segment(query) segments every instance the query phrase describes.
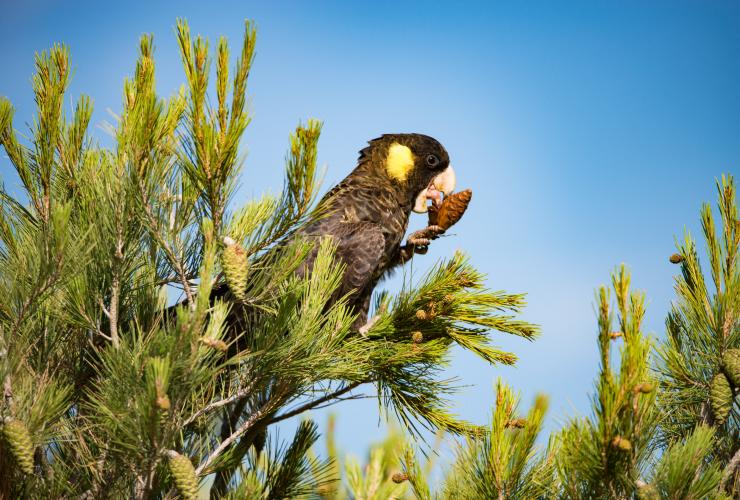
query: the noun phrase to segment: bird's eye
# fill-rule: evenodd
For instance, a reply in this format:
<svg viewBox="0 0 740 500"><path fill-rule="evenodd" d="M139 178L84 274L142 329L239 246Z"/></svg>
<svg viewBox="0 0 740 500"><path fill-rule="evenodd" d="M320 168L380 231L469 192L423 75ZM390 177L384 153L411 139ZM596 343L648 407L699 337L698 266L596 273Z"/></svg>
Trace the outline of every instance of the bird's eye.
<svg viewBox="0 0 740 500"><path fill-rule="evenodd" d="M439 159L433 154L429 154L426 158L426 165L430 167L436 167L439 163Z"/></svg>

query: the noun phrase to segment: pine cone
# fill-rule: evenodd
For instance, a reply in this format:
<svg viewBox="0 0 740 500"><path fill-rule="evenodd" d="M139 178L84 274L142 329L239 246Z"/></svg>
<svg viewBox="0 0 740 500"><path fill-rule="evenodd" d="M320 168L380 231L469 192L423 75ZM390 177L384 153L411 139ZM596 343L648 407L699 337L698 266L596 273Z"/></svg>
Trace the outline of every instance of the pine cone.
<svg viewBox="0 0 740 500"><path fill-rule="evenodd" d="M412 334L411 339L412 337L412 342L416 344L421 343L423 340L423 333L420 331L414 331Z"/></svg>
<svg viewBox="0 0 740 500"><path fill-rule="evenodd" d="M527 420L519 418L517 419L513 419L506 422L505 427L508 428L516 428L521 429L526 427Z"/></svg>
<svg viewBox="0 0 740 500"><path fill-rule="evenodd" d="M167 455L170 472L174 479L176 487L181 497L190 500L196 499L198 490L198 480L193 466L189 458L174 451L169 451Z"/></svg>
<svg viewBox="0 0 740 500"><path fill-rule="evenodd" d="M228 346L223 340L207 337L201 337L200 342L209 347L216 350L221 352L225 352L228 350Z"/></svg>
<svg viewBox="0 0 740 500"><path fill-rule="evenodd" d="M710 389L710 403L714 418L717 424L722 425L725 421L731 409L733 402L733 397L732 390L726 376L720 372L715 375L711 382Z"/></svg>
<svg viewBox="0 0 740 500"><path fill-rule="evenodd" d="M448 195L445 197L440 207L432 205L428 211L428 224L440 226L443 230L447 230L461 219L468 206L472 196L472 191L469 189Z"/></svg>
<svg viewBox="0 0 740 500"><path fill-rule="evenodd" d="M655 486L648 484L644 484L637 487L637 498L640 500L659 500L660 496Z"/></svg>
<svg viewBox="0 0 740 500"><path fill-rule="evenodd" d="M168 412L171 407L171 403L167 395L162 395L164 396L158 396L155 401L155 404L157 408L166 412L167 410Z"/></svg>
<svg viewBox="0 0 740 500"><path fill-rule="evenodd" d="M620 436L616 436L612 441L612 446L619 449L623 451L628 451L632 449L631 443L629 440Z"/></svg>
<svg viewBox="0 0 740 500"><path fill-rule="evenodd" d="M669 257L669 261L673 264L679 264L684 261L684 257L682 255L678 254L674 254Z"/></svg>
<svg viewBox="0 0 740 500"><path fill-rule="evenodd" d="M240 245L229 237L223 239L226 246L222 255L222 266L227 283L231 291L237 299L242 300L245 298L245 291L248 274L248 264L246 252Z"/></svg>
<svg viewBox="0 0 740 500"><path fill-rule="evenodd" d="M722 363L722 367L728 379L735 388L736 389L740 389L740 349L737 348L733 349L729 349L724 355Z"/></svg>
<svg viewBox="0 0 740 500"><path fill-rule="evenodd" d="M19 467L24 473L29 475L33 474L33 461L34 447L28 430L22 421L16 419L6 422L3 426L2 431L3 435L9 446L11 453L15 459Z"/></svg>
<svg viewBox="0 0 740 500"><path fill-rule="evenodd" d="M397 484L403 483L403 482L408 480L409 478L410 477L406 474L401 472L397 472L392 475L392 481Z"/></svg>
<svg viewBox="0 0 740 500"><path fill-rule="evenodd" d="M639 393L646 394L653 392L654 388L654 385L646 382L647 383L642 383L638 384L632 389L635 394Z"/></svg>

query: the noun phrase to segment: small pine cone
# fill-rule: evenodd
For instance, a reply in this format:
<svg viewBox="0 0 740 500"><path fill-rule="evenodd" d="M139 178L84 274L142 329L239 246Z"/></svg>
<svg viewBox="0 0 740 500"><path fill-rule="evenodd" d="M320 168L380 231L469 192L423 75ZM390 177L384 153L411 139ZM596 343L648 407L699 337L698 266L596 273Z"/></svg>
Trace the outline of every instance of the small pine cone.
<svg viewBox="0 0 740 500"><path fill-rule="evenodd" d="M391 478L394 483L399 484L404 482L408 480L409 476L405 473L399 472L397 472L393 474Z"/></svg>
<svg viewBox="0 0 740 500"><path fill-rule="evenodd" d="M171 408L171 403L167 395L161 395L156 398L155 404L160 410L167 411Z"/></svg>
<svg viewBox="0 0 740 500"><path fill-rule="evenodd" d="M462 287L467 288L472 287L476 284L475 283L468 274L463 272L458 275L458 284Z"/></svg>
<svg viewBox="0 0 740 500"><path fill-rule="evenodd" d="M653 392L654 388L654 385L650 383L641 383L636 385L633 389L633 391L636 395L638 393L647 394Z"/></svg>
<svg viewBox="0 0 740 500"><path fill-rule="evenodd" d="M422 321L426 320L428 319L428 315L426 311L419 309L416 313L416 318Z"/></svg>
<svg viewBox="0 0 740 500"><path fill-rule="evenodd" d="M722 425L725 421L731 410L733 402L733 396L732 389L726 376L722 373L717 373L713 378L710 385L710 403L716 424Z"/></svg>
<svg viewBox="0 0 740 500"><path fill-rule="evenodd" d="M422 342L424 338L422 332L420 331L414 331L411 336L412 342L416 344L418 344Z"/></svg>
<svg viewBox="0 0 740 500"><path fill-rule="evenodd" d="M735 388L736 389L740 389L740 349L737 348L733 349L729 349L723 357L722 364L722 368L728 379Z"/></svg>
<svg viewBox="0 0 740 500"><path fill-rule="evenodd" d="M655 486L648 484L643 483L640 485L638 485L637 492L636 491L638 500L659 500L660 496Z"/></svg>
<svg viewBox="0 0 740 500"><path fill-rule="evenodd" d="M433 205L428 212L428 224L440 226L444 230L448 229L460 220L465 212L472 197L472 191L468 189L466 190L451 194L445 197L441 205L437 207Z"/></svg>
<svg viewBox="0 0 740 500"><path fill-rule="evenodd" d="M501 353L498 358L499 362L500 362L507 365L512 365L512 366L516 363L518 359L517 356L511 353Z"/></svg>
<svg viewBox="0 0 740 500"><path fill-rule="evenodd" d="M25 474L29 475L33 474L33 463L34 447L28 430L22 421L15 419L7 422L3 425L2 431L3 435L9 446L11 453L15 459L19 467Z"/></svg>
<svg viewBox="0 0 740 500"><path fill-rule="evenodd" d="M128 109L133 109L135 102L135 94L133 86L130 82L125 82L124 85L125 94L126 100L126 104Z"/></svg>
<svg viewBox="0 0 740 500"><path fill-rule="evenodd" d="M505 425L505 427L510 428L516 428L520 429L525 427L526 425L526 420L524 419L518 418L520 419L513 419L508 421Z"/></svg>
<svg viewBox="0 0 740 500"><path fill-rule="evenodd" d="M673 264L679 264L685 260L685 258L680 254L674 254L669 257L669 261Z"/></svg>
<svg viewBox="0 0 740 500"><path fill-rule="evenodd" d="M199 339L203 344L211 348L221 352L225 352L228 350L228 346L223 340L206 337Z"/></svg>
<svg viewBox="0 0 740 500"><path fill-rule="evenodd" d="M612 446L623 451L628 451L632 449L631 443L629 440L620 436L616 436L612 441Z"/></svg>
<svg viewBox="0 0 740 500"><path fill-rule="evenodd" d="M227 237L223 239L226 246L222 255L222 265L225 277L230 290L238 300L243 300L245 297L245 291L248 275L249 267L246 252L240 245L230 238Z"/></svg>
<svg viewBox="0 0 740 500"><path fill-rule="evenodd" d="M615 340L623 336L622 332L617 331L609 333L609 336L611 340Z"/></svg>
<svg viewBox="0 0 740 500"><path fill-rule="evenodd" d="M189 458L174 451L167 452L170 472L174 479L176 487L181 497L190 500L196 499L198 490L198 480L193 466Z"/></svg>
<svg viewBox="0 0 740 500"><path fill-rule="evenodd" d="M446 294L443 298L443 302L446 304L450 304L454 302L455 298L454 295L450 294Z"/></svg>

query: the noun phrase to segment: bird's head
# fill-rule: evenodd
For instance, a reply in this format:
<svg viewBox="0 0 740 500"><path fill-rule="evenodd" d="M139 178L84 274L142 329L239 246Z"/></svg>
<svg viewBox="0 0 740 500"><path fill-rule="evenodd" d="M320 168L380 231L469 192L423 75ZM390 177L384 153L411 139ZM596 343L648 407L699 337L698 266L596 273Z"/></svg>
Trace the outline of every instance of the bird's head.
<svg viewBox="0 0 740 500"><path fill-rule="evenodd" d="M374 174L382 177L399 192L405 194L405 197L413 203L413 211L422 213L427 211L429 199L436 204L442 203L442 196L452 193L455 187L455 172L450 164L449 155L443 146L434 138L420 134L386 134L370 142L368 147L361 151L360 162L371 168Z"/></svg>

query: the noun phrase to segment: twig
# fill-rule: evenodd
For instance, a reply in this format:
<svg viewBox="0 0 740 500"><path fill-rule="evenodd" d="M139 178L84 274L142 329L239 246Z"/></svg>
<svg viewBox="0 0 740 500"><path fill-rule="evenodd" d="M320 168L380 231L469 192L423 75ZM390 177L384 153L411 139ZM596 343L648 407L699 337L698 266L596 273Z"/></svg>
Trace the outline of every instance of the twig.
<svg viewBox="0 0 740 500"><path fill-rule="evenodd" d="M98 300L100 305L103 312L107 318L110 318L110 313L106 307L105 306L103 299L99 297ZM90 321L89 319L88 317L88 321Z"/></svg>
<svg viewBox="0 0 740 500"><path fill-rule="evenodd" d="M738 449L726 467L723 473L720 484L720 490L723 490L725 488L726 484L732 476L734 472L740 465L740 449Z"/></svg>
<svg viewBox="0 0 740 500"><path fill-rule="evenodd" d="M231 396L211 403L196 412L183 423L183 427L187 426L203 415L213 410L221 407L247 396L251 391L255 384L254 380L244 388L241 389Z"/></svg>
<svg viewBox="0 0 740 500"><path fill-rule="evenodd" d="M158 226L156 219L152 213L145 187L141 181L139 187L144 209L148 219L148 223L151 227L151 233L165 252L172 265L173 265L180 279L187 297L190 309L194 311L196 307L194 300L194 296L190 286L188 276L181 262L167 243L156 230Z"/></svg>
<svg viewBox="0 0 740 500"><path fill-rule="evenodd" d="M216 448L208 455L208 457L195 469L196 475L199 475L238 438L252 427L263 416L269 412L274 404L273 402L268 401L258 410L254 413L238 428Z"/></svg>
<svg viewBox="0 0 740 500"><path fill-rule="evenodd" d="M109 319L110 327L110 338L114 348L118 349L120 345L118 330L118 318L120 295L120 278L118 269L114 271L111 289L111 301L110 310L107 314Z"/></svg>
<svg viewBox="0 0 740 500"><path fill-rule="evenodd" d="M114 348L119 349L120 343L118 329L119 312L121 293L121 269L124 261L123 248L124 244L123 215L123 208L121 203L117 203L115 207L116 227L116 239L115 250L113 254L113 272L111 288L111 299L108 317L110 326L110 337Z"/></svg>
<svg viewBox="0 0 740 500"><path fill-rule="evenodd" d="M14 415L15 409L11 380L9 372L4 379L3 388L3 395L5 404L8 408L11 415Z"/></svg>
<svg viewBox="0 0 740 500"><path fill-rule="evenodd" d="M273 424L280 421L290 418L303 412L316 407L321 404L336 398L348 392L362 384L368 382L369 380L353 382L341 389L306 403L298 407L293 410L275 417L269 421L269 424Z"/></svg>

